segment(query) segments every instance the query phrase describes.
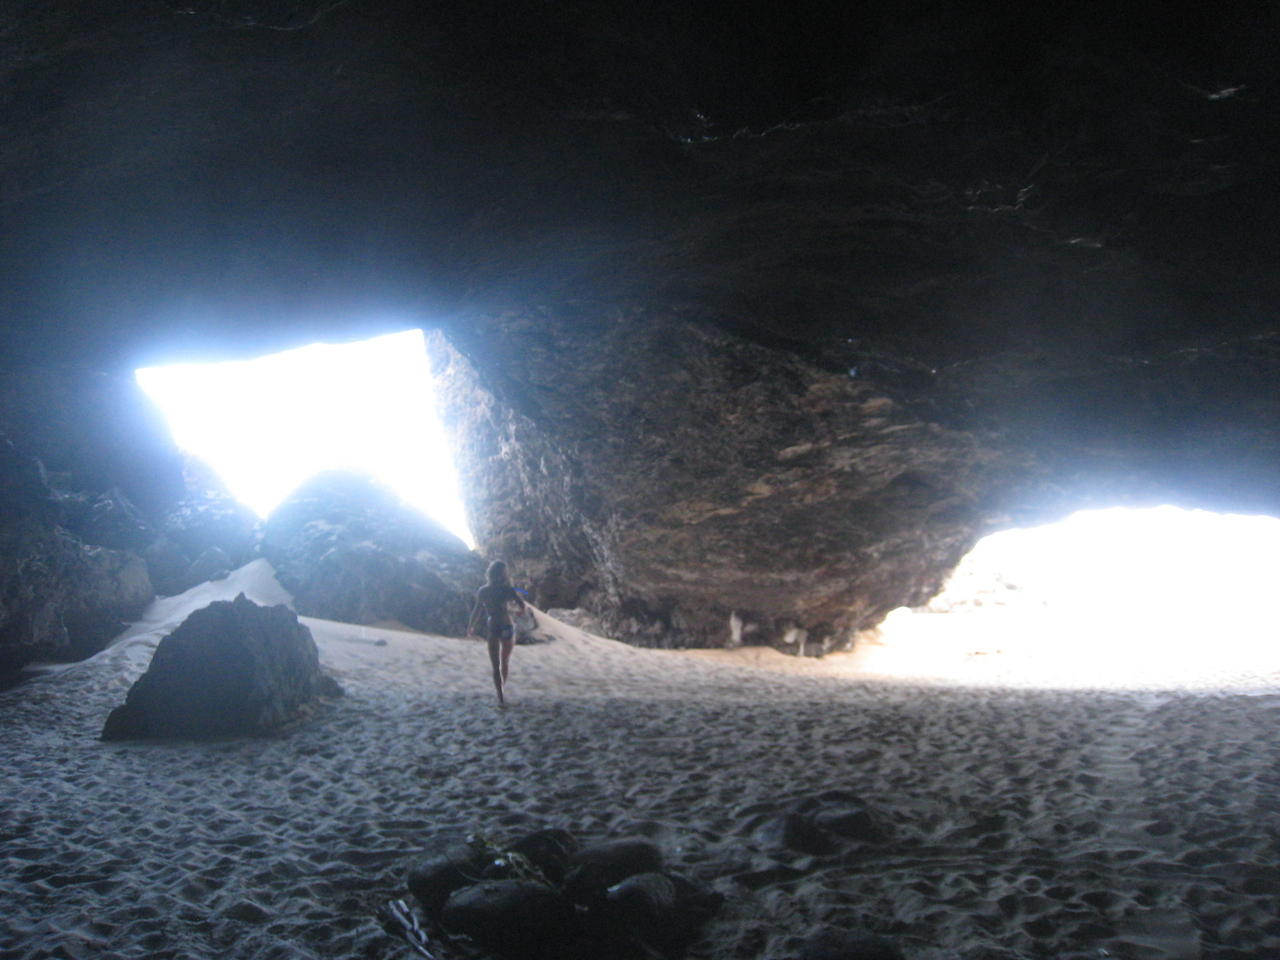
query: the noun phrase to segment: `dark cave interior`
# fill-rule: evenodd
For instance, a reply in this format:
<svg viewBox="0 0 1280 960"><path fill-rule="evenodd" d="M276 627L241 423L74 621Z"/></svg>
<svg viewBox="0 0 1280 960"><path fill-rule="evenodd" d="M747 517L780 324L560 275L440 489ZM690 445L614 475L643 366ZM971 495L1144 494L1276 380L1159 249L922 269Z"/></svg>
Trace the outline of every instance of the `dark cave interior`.
<svg viewBox="0 0 1280 960"><path fill-rule="evenodd" d="M4 435L0 640L6 663L93 648L165 577L157 556L173 547L187 564L215 545L232 561L249 556L243 518L223 495L183 480L182 461L129 379L136 366L254 356L319 340L350 340L416 325L431 331L432 359L481 554L507 557L545 605L587 607L616 635L642 643L719 645L736 615L767 643L794 629L841 641L901 605L924 603L982 534L1091 506L1160 503L1275 514L1280 466L1280 346L1275 231L1280 12L1260 0L1239 0L1157 15L1138 2L1031 5L1006 2L486 2L436 6L390 0L131 0L110 4L26 0L0 10L0 430Z"/></svg>

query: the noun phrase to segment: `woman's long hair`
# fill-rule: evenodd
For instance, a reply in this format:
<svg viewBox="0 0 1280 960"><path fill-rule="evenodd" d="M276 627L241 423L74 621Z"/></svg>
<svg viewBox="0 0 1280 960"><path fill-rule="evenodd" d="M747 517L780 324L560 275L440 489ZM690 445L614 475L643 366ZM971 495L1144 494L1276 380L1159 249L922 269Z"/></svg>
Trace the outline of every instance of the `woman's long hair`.
<svg viewBox="0 0 1280 960"><path fill-rule="evenodd" d="M510 581L508 575L506 562L500 560L495 560L489 566L487 572L487 578L489 585L497 587L510 587Z"/></svg>

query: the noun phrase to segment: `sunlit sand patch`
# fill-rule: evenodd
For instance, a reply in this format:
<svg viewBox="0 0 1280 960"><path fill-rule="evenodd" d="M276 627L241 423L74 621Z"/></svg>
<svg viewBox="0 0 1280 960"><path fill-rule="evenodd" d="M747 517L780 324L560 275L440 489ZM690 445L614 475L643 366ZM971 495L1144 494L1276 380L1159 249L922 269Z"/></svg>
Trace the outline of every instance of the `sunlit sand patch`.
<svg viewBox="0 0 1280 960"><path fill-rule="evenodd" d="M1146 510L1117 509L1082 512L1047 528L1009 531L986 538L966 557L940 595L924 608L895 610L878 629L861 635L853 652L805 660L757 648L686 652L685 656L787 672L861 679L1057 689L1151 689L1267 691L1280 689L1280 626L1268 600L1280 578L1280 520L1179 510L1168 506Z"/></svg>

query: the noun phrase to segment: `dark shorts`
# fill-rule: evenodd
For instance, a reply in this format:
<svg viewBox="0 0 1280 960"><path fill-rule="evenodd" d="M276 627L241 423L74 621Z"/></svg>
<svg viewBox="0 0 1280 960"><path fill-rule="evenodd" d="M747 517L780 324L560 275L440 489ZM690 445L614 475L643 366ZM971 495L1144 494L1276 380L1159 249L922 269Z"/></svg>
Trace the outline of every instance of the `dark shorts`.
<svg viewBox="0 0 1280 960"><path fill-rule="evenodd" d="M488 633L488 639L491 641L503 641L512 639L514 636L514 626L510 625L490 627Z"/></svg>

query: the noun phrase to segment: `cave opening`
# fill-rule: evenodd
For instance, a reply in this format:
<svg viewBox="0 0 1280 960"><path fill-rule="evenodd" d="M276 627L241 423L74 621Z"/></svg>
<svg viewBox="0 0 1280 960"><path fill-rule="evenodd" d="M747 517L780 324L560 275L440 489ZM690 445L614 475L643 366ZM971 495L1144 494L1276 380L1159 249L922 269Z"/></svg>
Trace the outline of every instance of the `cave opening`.
<svg viewBox="0 0 1280 960"><path fill-rule="evenodd" d="M161 407L179 447L203 460L217 473L233 496L264 518L307 479L329 470L355 471L373 476L410 504L437 520L471 547L475 544L460 496L452 458L438 419L422 330L414 329L352 343L318 343L253 359L210 363L187 363L138 369L135 374L140 387Z"/></svg>
<svg viewBox="0 0 1280 960"><path fill-rule="evenodd" d="M1081 511L1048 526L1003 531L984 538L961 562L941 592L924 607L892 611L863 653L865 670L914 676L926 661L930 671L956 679L1044 687L1133 689L1159 687L1213 689L1261 687L1280 670L1280 632L1270 598L1280 577L1280 518L1216 513L1165 506L1140 509L1121 507Z"/></svg>

